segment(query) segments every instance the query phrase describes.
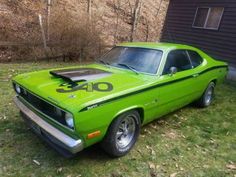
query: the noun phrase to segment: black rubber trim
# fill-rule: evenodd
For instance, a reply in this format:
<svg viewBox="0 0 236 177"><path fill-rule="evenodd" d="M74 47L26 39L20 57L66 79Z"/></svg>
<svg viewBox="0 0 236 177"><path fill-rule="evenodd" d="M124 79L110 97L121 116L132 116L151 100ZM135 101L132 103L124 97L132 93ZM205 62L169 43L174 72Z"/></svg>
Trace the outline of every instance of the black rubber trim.
<svg viewBox="0 0 236 177"><path fill-rule="evenodd" d="M195 76L192 76L197 73L193 73L195 74L187 76L186 77L180 78L176 80L173 80L168 82L162 83L145 88L132 92L122 95L112 98L99 102L95 103L91 105L87 106L79 111L80 112L86 111L92 108L94 108L102 105L106 103L114 101L120 99L136 94L153 89L167 85L177 82L178 82L189 79L194 77ZM216 66L209 68L206 69L198 73L200 75L215 69L224 68L228 68L228 66L227 65L223 65L221 66Z"/></svg>

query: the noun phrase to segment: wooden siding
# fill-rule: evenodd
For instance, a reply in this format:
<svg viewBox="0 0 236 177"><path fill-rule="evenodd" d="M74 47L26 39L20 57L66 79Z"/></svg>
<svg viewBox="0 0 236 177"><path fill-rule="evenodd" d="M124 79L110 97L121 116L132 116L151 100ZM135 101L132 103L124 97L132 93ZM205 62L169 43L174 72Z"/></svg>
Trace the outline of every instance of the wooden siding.
<svg viewBox="0 0 236 177"><path fill-rule="evenodd" d="M172 42L177 43L188 44L197 47L201 49L213 57L230 63L236 66L236 0L170 0L166 19L161 40L163 42ZM195 15L197 7L224 7L224 11L219 28L218 30L202 29L192 27L193 22Z"/></svg>

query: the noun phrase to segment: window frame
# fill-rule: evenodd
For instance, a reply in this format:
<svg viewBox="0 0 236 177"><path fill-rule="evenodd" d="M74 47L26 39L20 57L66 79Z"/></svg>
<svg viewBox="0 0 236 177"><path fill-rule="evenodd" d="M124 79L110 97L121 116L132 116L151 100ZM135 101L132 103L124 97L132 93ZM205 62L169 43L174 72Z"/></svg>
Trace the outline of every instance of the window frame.
<svg viewBox="0 0 236 177"><path fill-rule="evenodd" d="M214 30L218 30L220 26L224 12L224 7L215 7L203 6L199 6L201 7L197 7L194 18L192 25L192 28L205 29ZM209 17L210 13L212 8L222 8L222 12L220 16L220 18L218 24L216 28L208 27L207 28L207 24ZM207 15L205 19L205 22L203 27L195 26L194 25L197 15L198 11L198 9L201 9L199 8L204 8L208 9Z"/></svg>
<svg viewBox="0 0 236 177"><path fill-rule="evenodd" d="M196 68L200 66L201 66L204 61L204 59L198 52L194 50L186 49L186 52L191 63L192 67L192 69ZM189 51L197 53L201 58L202 59L201 62L198 66L194 67L192 61L191 57L189 53Z"/></svg>
<svg viewBox="0 0 236 177"><path fill-rule="evenodd" d="M190 63L191 67L190 69L179 71L175 72L178 73L188 71L192 69L194 69L194 67L191 60L189 55L187 51L189 49L172 49L174 50L170 50L166 56L165 62L163 66L162 73L161 71L161 76L170 75L168 74L163 74L165 67L165 66L167 62L168 56L171 52L176 51L184 51Z"/></svg>
<svg viewBox="0 0 236 177"><path fill-rule="evenodd" d="M140 71L137 73L141 74L153 76L155 76L159 74L160 68L161 67L164 56L164 51L162 49L156 48L141 47L131 46L119 45L117 45L113 47L102 55L96 59L95 60L96 63L101 64L99 61L99 59L103 59L101 58L106 55L112 50L117 47L133 48L146 49L151 50L155 50L161 52L160 62L159 63L158 68L157 68L155 73L143 72ZM119 67L111 65L108 66L110 67L123 70L128 70L125 68Z"/></svg>

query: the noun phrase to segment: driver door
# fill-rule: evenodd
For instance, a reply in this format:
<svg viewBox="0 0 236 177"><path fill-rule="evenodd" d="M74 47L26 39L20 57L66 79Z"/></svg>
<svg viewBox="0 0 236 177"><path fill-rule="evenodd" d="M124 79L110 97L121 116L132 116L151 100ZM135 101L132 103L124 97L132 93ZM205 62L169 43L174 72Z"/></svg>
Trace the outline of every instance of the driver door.
<svg viewBox="0 0 236 177"><path fill-rule="evenodd" d="M160 78L162 85L161 87L157 88L159 94L157 116L160 116L175 110L184 106L188 104L193 100L193 96L196 90L195 89L195 85L197 84L197 80L193 77L192 69L193 67L191 63L190 59L186 51L187 50L172 50L174 51L170 51L166 59L165 65L162 74ZM173 74L170 73L170 68L174 66L177 70L177 72Z"/></svg>

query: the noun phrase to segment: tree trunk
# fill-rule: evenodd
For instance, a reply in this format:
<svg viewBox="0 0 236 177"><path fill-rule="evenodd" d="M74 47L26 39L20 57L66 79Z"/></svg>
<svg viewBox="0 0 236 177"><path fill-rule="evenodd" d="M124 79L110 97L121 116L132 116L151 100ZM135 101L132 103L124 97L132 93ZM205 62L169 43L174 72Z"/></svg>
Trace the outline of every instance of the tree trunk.
<svg viewBox="0 0 236 177"><path fill-rule="evenodd" d="M135 3L134 12L133 10L132 19L132 25L131 32L130 41L132 42L134 38L134 34L137 26L138 18L140 13L141 5L142 1L140 0L136 0Z"/></svg>
<svg viewBox="0 0 236 177"><path fill-rule="evenodd" d="M145 41L148 42L149 36L149 30L150 30L149 26L149 22L146 18L146 37Z"/></svg>
<svg viewBox="0 0 236 177"><path fill-rule="evenodd" d="M159 6L157 10L156 16L160 15L159 14L159 12L161 8L162 2L164 0L160 0Z"/></svg>
<svg viewBox="0 0 236 177"><path fill-rule="evenodd" d="M91 9L92 5L92 0L87 0L87 10L89 22L91 19L91 11L92 13Z"/></svg>
<svg viewBox="0 0 236 177"><path fill-rule="evenodd" d="M120 5L120 1L118 0L117 7L116 4L115 0L113 1L115 8L114 6L114 11L116 14L116 21L114 33L114 37L113 44L115 45L117 41L117 36L119 24L119 17L120 19L119 11Z"/></svg>
<svg viewBox="0 0 236 177"><path fill-rule="evenodd" d="M51 40L50 39L50 22L51 8L51 0L48 0L47 5L47 41Z"/></svg>

